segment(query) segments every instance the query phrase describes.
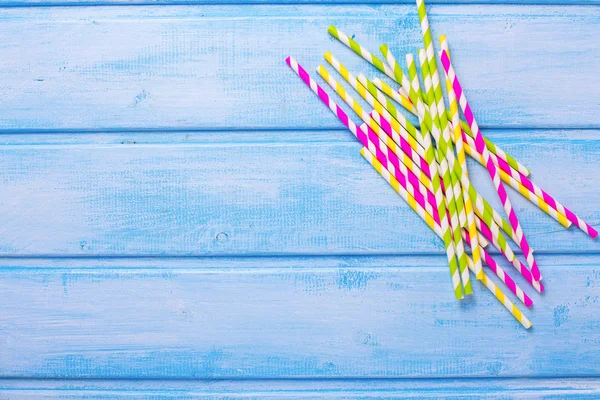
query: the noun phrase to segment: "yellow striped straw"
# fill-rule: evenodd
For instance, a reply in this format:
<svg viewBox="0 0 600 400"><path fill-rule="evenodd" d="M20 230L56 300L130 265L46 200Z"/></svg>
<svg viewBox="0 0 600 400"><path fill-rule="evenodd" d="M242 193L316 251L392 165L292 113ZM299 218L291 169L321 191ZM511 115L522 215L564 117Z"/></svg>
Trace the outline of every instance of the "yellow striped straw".
<svg viewBox="0 0 600 400"><path fill-rule="evenodd" d="M498 171L502 180L516 190L527 199L562 225L567 228L571 225L571 223L566 216L548 205L548 203L542 198L533 193L526 187L511 176L506 173L502 169L498 168ZM465 143L465 151L472 157L479 160L482 164L484 161L483 156L476 151L470 144Z"/></svg>

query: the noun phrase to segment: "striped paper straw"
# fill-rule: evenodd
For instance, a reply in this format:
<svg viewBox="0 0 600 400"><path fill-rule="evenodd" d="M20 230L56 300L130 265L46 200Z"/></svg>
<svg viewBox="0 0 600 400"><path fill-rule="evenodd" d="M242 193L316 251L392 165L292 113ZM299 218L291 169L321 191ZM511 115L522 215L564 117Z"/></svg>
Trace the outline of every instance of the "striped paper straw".
<svg viewBox="0 0 600 400"><path fill-rule="evenodd" d="M476 227L487 240L491 241L496 248L504 255L508 262L512 262L516 257L512 249L500 231L496 224L492 224L489 226L478 217L476 217Z"/></svg>
<svg viewBox="0 0 600 400"><path fill-rule="evenodd" d="M360 106L345 90L338 82L333 79L326 69L320 66L316 69L323 78L355 111L361 118L370 123L374 129L380 129ZM392 149L392 151L388 151L388 144L395 144L386 134L379 131L375 131L367 126L368 139L378 144L379 147L396 168L402 171L407 171L402 164L406 164L406 160L398 158L397 148ZM419 172L418 177L411 171L408 175L410 183L418 189L422 196L427 198L429 204L436 206L436 200L432 193L427 190L428 186L432 188L431 181L425 177L423 173ZM399 152L406 156L405 151L412 151L405 142L401 142L401 146L404 152ZM440 214L430 209L427 210L435 217ZM423 163L425 163L424 159L418 159ZM429 208L428 204L423 207ZM423 184L418 181L423 181Z"/></svg>
<svg viewBox="0 0 600 400"><path fill-rule="evenodd" d="M380 59L373 55L366 49L349 37L344 33L336 28L334 25L329 25L328 32L334 37L368 62L392 79L395 80L395 76L392 70L384 63ZM417 112L408 98L408 94L403 91L401 88L398 93L405 98L403 106L412 112Z"/></svg>
<svg viewBox="0 0 600 400"><path fill-rule="evenodd" d="M466 254L462 240L461 227L466 224L466 217L463 215L464 220L461 220L461 211L464 215L464 202L462 199L462 191L459 184L453 180L453 172L457 166L455 162L450 166L448 160L453 161L453 150L445 138L441 127L432 86L427 61L426 63L424 52L420 50L419 55L426 93L431 116L433 120L433 127L432 132L437 145L436 154L439 167L439 172L442 177L447 201L447 206L450 216L450 225L452 229L455 246L459 262L459 266L463 280L463 285L470 287L470 281L469 272L466 261ZM407 61L414 63L414 60L409 56ZM419 86L418 79L416 83Z"/></svg>
<svg viewBox="0 0 600 400"><path fill-rule="evenodd" d="M525 176L529 175L529 170L512 157L490 141L484 137L484 140L490 153L495 155L507 163L513 168ZM387 84L378 78L374 78L372 82L375 87L380 90L397 103L403 106L406 99ZM462 130L470 136L472 137L473 133L466 122L459 120ZM447 110L447 115L450 120L452 120L451 111ZM429 122L428 128L431 129L431 122ZM419 114L412 112L417 117ZM411 110L405 107L410 113ZM429 114L428 110L426 114Z"/></svg>
<svg viewBox="0 0 600 400"><path fill-rule="evenodd" d="M571 223L564 214L559 213L556 209L547 203L543 198L538 196L524 185L505 172L504 168L499 169L500 178L506 183L517 191L543 211L559 222L559 223L567 228L571 225ZM485 163L483 158L473 147L474 143L470 143L467 138L468 145L465 147L468 154L477 159L483 164ZM494 158L494 156L490 153L490 157ZM526 177L522 177L528 180Z"/></svg>
<svg viewBox="0 0 600 400"><path fill-rule="evenodd" d="M533 303L531 299L518 285L496 262L485 250L481 250L482 254L487 265L495 274L509 289L512 293L516 295L519 300L528 307L532 307ZM462 231L467 242L471 239L466 232Z"/></svg>
<svg viewBox="0 0 600 400"><path fill-rule="evenodd" d="M407 131L421 146L423 146L422 137L414 125L409 121L406 118L384 94L370 81L362 74L357 77L359 83L368 90L368 91L387 112L397 121L397 124L392 126L398 131L400 126Z"/></svg>
<svg viewBox="0 0 600 400"><path fill-rule="evenodd" d="M488 150L493 154L507 163L514 169L518 171L525 176L529 176L530 172L528 169L509 154L503 151L502 149L486 138L484 136L484 141ZM469 126L465 121L460 120L462 131L472 138L474 138L474 134Z"/></svg>
<svg viewBox="0 0 600 400"><path fill-rule="evenodd" d="M428 102L424 94L420 90L416 91L416 88L412 85L411 80L404 73L393 54L386 44L382 44L380 48L385 60L392 69L396 78L395 81L401 85L405 93L408 93L411 103L416 106L417 111L420 116L427 120L429 129L431 129L431 116L427 119L425 114L426 108L424 102ZM420 99L420 107L419 105L419 101Z"/></svg>
<svg viewBox="0 0 600 400"><path fill-rule="evenodd" d="M484 273L481 281L486 287L489 291L493 293L496 298L514 317L524 328L529 329L532 325L528 318L512 303L495 283ZM470 269L475 273L473 262L470 258L466 258Z"/></svg>
<svg viewBox="0 0 600 400"><path fill-rule="evenodd" d="M367 87L371 83L365 80L366 85L361 82L352 74L330 52L326 52L324 57L336 70L378 113L386 118L390 122L395 133L391 130L385 132L393 138L398 137L395 141L398 145L401 136L406 140L413 150L418 152L420 148L414 140L419 137L417 129L400 113L399 114L391 102L383 104L378 99L385 101L385 96L379 92L375 87L371 85L375 92L368 91Z"/></svg>
<svg viewBox="0 0 600 400"><path fill-rule="evenodd" d="M442 229L433 220L418 204L414 199L411 199L408 193L404 191L395 179L386 169L366 148L361 148L361 154L377 171L403 198L438 236L443 237ZM527 329L531 327L531 323L522 313L506 296L484 272L482 282L486 287L514 317L518 321ZM468 267L475 273L473 263L469 257L467 257Z"/></svg>
<svg viewBox="0 0 600 400"><path fill-rule="evenodd" d="M442 63L451 82L464 114L466 120L475 136L475 141L476 149L483 157L502 204L506 212L509 217L509 221L520 243L520 246L526 256L527 263L530 265L534 279L541 280L541 275L531 249L524 235L521 227L507 194L496 167L491 159L468 102L446 52L442 50Z"/></svg>
<svg viewBox="0 0 600 400"><path fill-rule="evenodd" d="M376 110L373 110L370 115L381 128L387 133L388 131L392 133L391 137L393 138L396 143L399 143L395 140L399 140L402 144L403 141L408 142L408 144L412 150L416 151L419 156L426 162L426 153L423 147L414 140L411 136L399 135L393 125L394 119L389 117L389 114L385 117Z"/></svg>

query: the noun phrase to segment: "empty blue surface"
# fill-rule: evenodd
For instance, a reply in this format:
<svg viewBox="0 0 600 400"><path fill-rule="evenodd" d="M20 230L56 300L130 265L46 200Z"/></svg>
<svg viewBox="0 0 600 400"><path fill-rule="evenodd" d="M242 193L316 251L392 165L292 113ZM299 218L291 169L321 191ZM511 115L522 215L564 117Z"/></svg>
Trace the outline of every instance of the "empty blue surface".
<svg viewBox="0 0 600 400"><path fill-rule="evenodd" d="M548 398L600 398L600 246L574 228L566 230L510 189L509 193L540 265L547 291L540 296L523 279L517 279L536 304L526 312L534 327L527 332L477 283L473 298L460 302L453 299L443 245L359 155L360 146L283 62L290 54L311 71L329 49L352 71L379 77L377 71L328 35L325 29L333 23L374 52L385 42L399 55L417 50L421 43L416 7L410 2L393 5L364 1L359 5L289 1L203 5L186 1L101 2L39 1L0 1L0 194L0 397L14 399L77 398L343 398ZM436 1L429 9L434 36L447 33L455 66L486 136L530 168L533 180L597 228L600 224L600 177L596 166L600 157L600 46L597 41L600 19L597 1L563 1L524 5L495 1ZM486 170L471 162L470 172L476 187L498 207L498 202Z"/></svg>

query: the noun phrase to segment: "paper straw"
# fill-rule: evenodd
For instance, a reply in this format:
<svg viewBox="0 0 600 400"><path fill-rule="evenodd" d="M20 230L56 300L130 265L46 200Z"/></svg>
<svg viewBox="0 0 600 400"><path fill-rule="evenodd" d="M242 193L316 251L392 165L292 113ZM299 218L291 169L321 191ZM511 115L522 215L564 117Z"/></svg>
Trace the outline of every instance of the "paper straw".
<svg viewBox="0 0 600 400"><path fill-rule="evenodd" d="M319 66L317 70L320 75L353 110L369 127L398 157L419 179L424 185L431 185L429 177L431 174L431 170L425 161L416 154L406 142L400 141L400 148L394 141L363 109L357 101L351 96L345 90L329 73L323 66ZM418 164L412 161L413 159L418 160Z"/></svg>
<svg viewBox="0 0 600 400"><path fill-rule="evenodd" d="M395 77L393 71L378 58L370 53L370 52L355 41L347 36L346 34L339 30L333 25L328 28L328 32L342 43L351 49L357 54L395 81ZM400 91L400 95L404 97L403 106L412 112L417 112L408 97L408 94L401 90Z"/></svg>
<svg viewBox="0 0 600 400"><path fill-rule="evenodd" d="M365 148L361 148L361 154L377 171L403 198L438 236L443 237L442 230L424 210L420 208L417 202L413 199L411 199L409 194L404 191L398 183L375 157ZM483 273L483 277L481 281L485 286L505 307L513 316L517 320L528 330L532 325L531 322L527 319L517 307L511 302L497 285ZM470 269L475 273L473 264L470 258L467 256L467 262Z"/></svg>
<svg viewBox="0 0 600 400"><path fill-rule="evenodd" d="M395 81L401 85L405 93L408 93L411 104L416 105L416 109L418 113L424 120L429 129L431 129L431 115L427 116L425 104L423 103L427 101L427 99L424 94L419 89L418 92L411 82L413 80L408 78L396 60L393 54L386 44L382 44L380 48L385 60L392 69L396 78Z"/></svg>
<svg viewBox="0 0 600 400"><path fill-rule="evenodd" d="M387 119L391 123L393 130L386 130L386 133L390 136L400 145L401 137L405 139L413 150L419 152L422 148L415 141L418 136L418 130L401 114L397 113L396 109L391 103L386 105L390 106L389 110L375 97L386 98L373 86L375 91L375 96L352 74L329 52L323 56L349 84L380 114ZM426 163L425 159L419 161L412 159L417 163ZM422 152L420 157L424 157L424 152Z"/></svg>
<svg viewBox="0 0 600 400"><path fill-rule="evenodd" d="M508 262L512 262L516 257L512 249L500 231L497 225L493 223L490 227L478 217L476 217L476 227L487 240L491 241L496 248L504 255Z"/></svg>
<svg viewBox="0 0 600 400"><path fill-rule="evenodd" d="M530 265L534 279L541 280L541 275L531 249L524 235L521 227L507 194L496 167L490 157L489 152L486 147L479 129L461 86L459 81L453 69L446 52L442 50L442 63L451 82L464 114L466 120L475 136L475 141L476 149L483 157L490 175L495 186L502 204L506 212L509 217L509 221L520 243L520 246L526 256L527 263Z"/></svg>
<svg viewBox="0 0 600 400"><path fill-rule="evenodd" d="M458 215L461 226L466 226L466 214L464 208L464 199L462 199L462 193L459 181L462 177L461 168L455 161L451 130L451 126L448 122L445 105L436 65L435 58L431 62L429 55L427 55L428 63L428 67L430 80L424 80L427 97L430 107L430 113L434 120L434 126L437 117L439 120L439 124L441 136L441 140L435 137L438 147L441 147L442 152L447 160L450 170L450 178L455 194ZM412 53L406 56L409 65L414 64ZM427 88L427 82L431 82L431 88ZM433 90L433 96L430 96L429 90ZM418 85L418 79L412 83Z"/></svg>
<svg viewBox="0 0 600 400"><path fill-rule="evenodd" d="M507 153L505 152L486 138L483 138L490 153L495 155L510 165L514 169L518 171L524 176L528 176L530 172L528 169ZM397 103L403 105L404 98L387 84L378 78L374 78L372 82L375 87L380 90ZM466 122L460 120L460 125L463 131L468 135L472 137L473 133ZM450 120L452 120L452 116L449 110L447 110L447 115ZM414 116L418 116L417 112L413 112ZM412 110L406 109L410 112ZM431 130L431 126L429 126Z"/></svg>
<svg viewBox="0 0 600 400"><path fill-rule="evenodd" d="M374 129L380 129L373 122L360 106L345 90L337 81L335 81L324 67L320 66L316 69L323 78L353 109L358 114L366 121L370 122ZM378 143L378 146L396 169L403 171L407 171L402 164L407 164L403 161L399 162L398 154L394 151L387 151L387 144L394 144L386 134L380 131L375 131L369 127L367 127L368 138L373 142ZM426 178L423 173L419 171L418 177L411 172L407 175L410 183L420 192L423 197L427 198L427 204L424 205L433 217L437 217L439 214L436 209L435 213L430 207L429 204L436 206L436 200L432 193L427 190L428 186L432 188L431 181ZM421 180L426 183L424 185L420 182ZM405 156L407 155L403 152L399 152ZM406 151L411 151L409 147ZM401 142L401 145L407 145ZM422 163L426 161L421 159ZM384 137L386 141L382 140ZM384 165L387 165L387 161Z"/></svg>
<svg viewBox="0 0 600 400"><path fill-rule="evenodd" d="M428 65L425 59L424 52L420 50L419 55L424 82L424 87L428 102L429 109L433 120L432 133L437 144L436 153L439 169L440 176L442 176L447 202L447 207L450 214L450 225L453 232L454 243L459 261L459 266L463 280L463 285L470 285L469 271L466 261L466 254L462 240L461 227L466 224L466 216L463 216L464 220L461 220L461 210L464 214L464 203L462 199L462 191L459 183L453 180L453 172L458 166L454 162L453 151L452 147L448 143L442 132L429 72ZM409 64L415 62L410 55L407 58ZM449 166L449 160L454 163ZM415 85L419 85L418 79ZM459 171L458 176L463 175Z"/></svg>
<svg viewBox="0 0 600 400"><path fill-rule="evenodd" d="M512 303L495 283L484 273L481 281L486 287L489 291L493 293L496 298L513 316L524 328L529 329L532 325L528 318ZM467 258L468 265L470 269L474 272L474 266L472 260L469 258Z"/></svg>
<svg viewBox="0 0 600 400"><path fill-rule="evenodd" d="M502 150L502 149L486 138L484 136L484 141L488 150L493 154L507 163L514 169L518 171L525 176L529 176L530 172L527 168L507 153ZM460 121L462 130L470 137L474 138L474 134L469 126L465 121L462 120Z"/></svg>
<svg viewBox="0 0 600 400"><path fill-rule="evenodd" d="M362 74L359 74L358 78L357 78L361 85L366 88L371 95L381 104L398 123L397 125L401 126L404 129L422 146L423 146L421 135L413 124L409 121L406 118L384 94L370 81ZM398 128L394 125L394 129L398 130Z"/></svg>
<svg viewBox="0 0 600 400"><path fill-rule="evenodd" d="M532 307L533 303L531 299L518 285L496 262L489 253L482 249L481 253L482 253L484 260L488 266L494 273L508 288L511 292L517 296L522 303L528 307ZM463 231L463 235L468 243L471 239L467 233Z"/></svg>
<svg viewBox="0 0 600 400"><path fill-rule="evenodd" d="M531 191L524 185L506 173L503 169L499 169L500 178L506 183L513 188L547 214L556 220L562 225L567 228L572 224L565 215L559 213L555 208L550 206L543 198L541 198ZM480 163L484 164L483 157L472 147L475 143L468 143L466 147L467 153L473 157L479 159ZM489 157L494 157L491 153Z"/></svg>
<svg viewBox="0 0 600 400"><path fill-rule="evenodd" d="M445 79L446 84L450 109L450 119L452 126L453 137L457 153L457 160L462 170L462 174L460 178L461 182L469 181L468 174L468 170L462 137L462 131L460 127L460 121L456 97L449 79ZM468 193L468 186L463 184L461 187L463 195L464 206L467 222L467 226L470 238L475 238L474 243L471 244L472 257L474 266L477 271L481 271L482 266L481 261L481 250L478 240L476 218L471 198ZM443 36L441 42L442 49L447 49L448 45L445 36Z"/></svg>

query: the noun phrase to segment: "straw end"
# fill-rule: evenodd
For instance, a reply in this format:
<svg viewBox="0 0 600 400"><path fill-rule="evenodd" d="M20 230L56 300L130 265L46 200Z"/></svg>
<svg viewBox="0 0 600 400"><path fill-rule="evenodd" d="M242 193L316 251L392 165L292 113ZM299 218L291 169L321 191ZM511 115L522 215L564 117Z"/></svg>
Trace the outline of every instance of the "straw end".
<svg viewBox="0 0 600 400"><path fill-rule="evenodd" d="M288 65L291 63L291 56L288 56L285 60Z"/></svg>
<svg viewBox="0 0 600 400"><path fill-rule="evenodd" d="M384 54L387 53L389 48L388 48L387 44L382 44L379 48Z"/></svg>
<svg viewBox="0 0 600 400"><path fill-rule="evenodd" d="M524 303L528 308L532 306L533 304L532 300L528 297L527 297L524 299Z"/></svg>
<svg viewBox="0 0 600 400"><path fill-rule="evenodd" d="M337 36L337 29L334 25L330 25L327 30L329 31L327 32L334 36Z"/></svg>

